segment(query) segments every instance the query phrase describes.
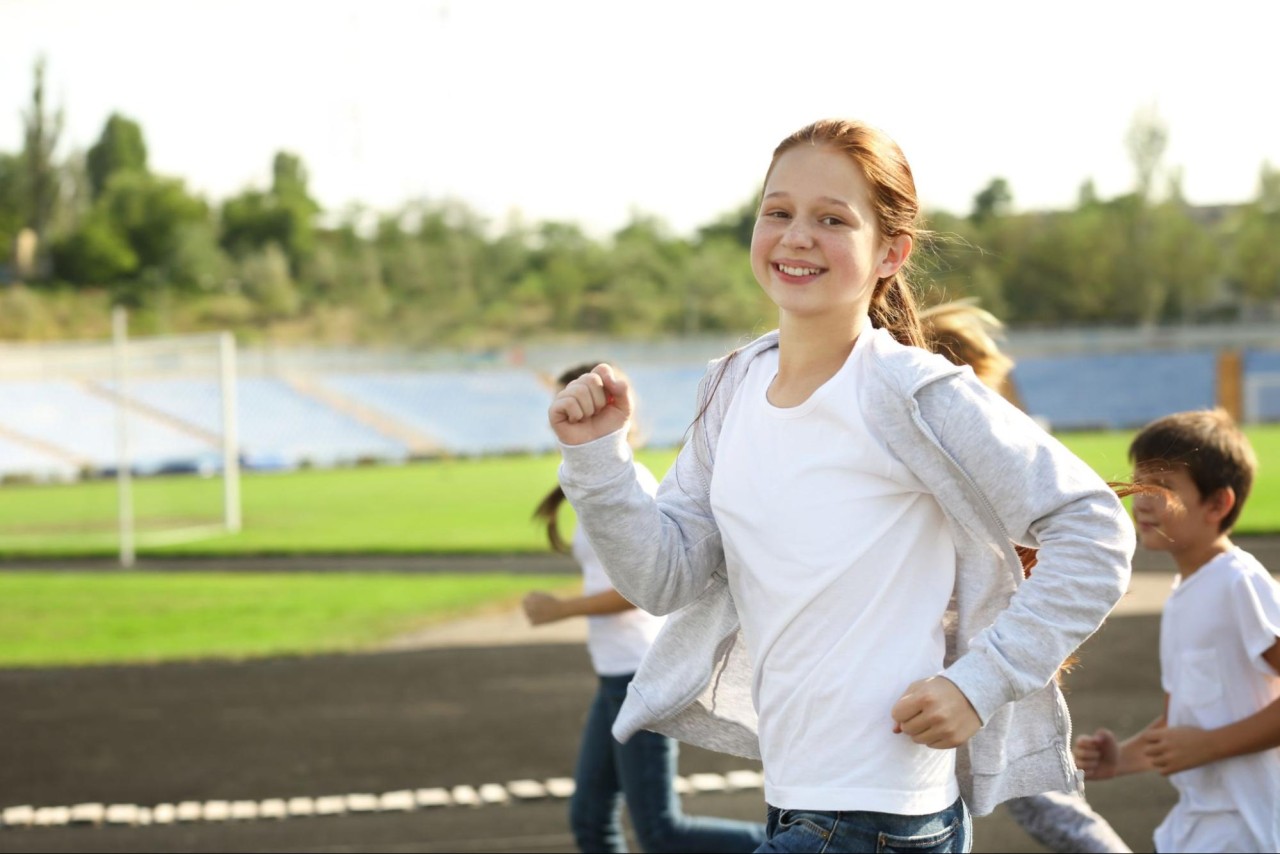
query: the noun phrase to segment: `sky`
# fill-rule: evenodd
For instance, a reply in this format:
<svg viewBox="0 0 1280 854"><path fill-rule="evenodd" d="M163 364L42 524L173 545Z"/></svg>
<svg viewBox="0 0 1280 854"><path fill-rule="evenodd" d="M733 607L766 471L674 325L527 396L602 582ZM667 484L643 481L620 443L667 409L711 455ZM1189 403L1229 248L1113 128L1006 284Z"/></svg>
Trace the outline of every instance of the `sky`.
<svg viewBox="0 0 1280 854"><path fill-rule="evenodd" d="M822 116L855 117L885 129L905 150L925 207L966 214L974 196L996 175L1009 181L1019 211L1070 207L1087 178L1104 198L1131 190L1135 177L1123 140L1136 112L1152 109L1169 128L1166 162L1181 169L1185 196L1196 205L1241 202L1253 197L1263 161L1280 167L1280 80L1273 46L1280 24L1280 4L1225 0L1195 5L1146 2L862 2L858 0L413 0L0 0L0 151L18 151L36 57L45 56L49 96L66 111L62 153L91 147L112 111L141 123L153 172L179 177L213 202L269 182L271 158L278 149L298 153L310 171L312 193L329 212L355 204L390 211L414 199L458 199L495 223L566 221L603 236L642 212L685 235L742 204L756 192L774 146L789 133Z"/></svg>

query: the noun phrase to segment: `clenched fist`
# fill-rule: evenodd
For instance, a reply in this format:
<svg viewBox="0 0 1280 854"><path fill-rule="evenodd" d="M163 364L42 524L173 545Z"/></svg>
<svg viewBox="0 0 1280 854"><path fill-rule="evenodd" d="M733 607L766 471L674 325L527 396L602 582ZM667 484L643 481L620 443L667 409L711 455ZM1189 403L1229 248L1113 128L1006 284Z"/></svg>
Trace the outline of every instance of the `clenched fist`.
<svg viewBox="0 0 1280 854"><path fill-rule="evenodd" d="M566 445L577 445L592 441L614 432L626 426L632 414L633 398L629 383L608 364L600 364L589 373L572 381L553 399L548 415L551 426L559 440Z"/></svg>
<svg viewBox="0 0 1280 854"><path fill-rule="evenodd" d="M945 677L935 676L911 684L890 711L895 724L894 732L909 735L915 743L938 749L954 748L964 743L982 727L981 720L969 700L957 686Z"/></svg>
<svg viewBox="0 0 1280 854"><path fill-rule="evenodd" d="M1078 768L1085 773L1085 780L1105 780L1116 776L1120 758L1120 748L1114 733L1107 729L1101 727L1092 736L1086 735L1078 737L1073 747L1073 758Z"/></svg>

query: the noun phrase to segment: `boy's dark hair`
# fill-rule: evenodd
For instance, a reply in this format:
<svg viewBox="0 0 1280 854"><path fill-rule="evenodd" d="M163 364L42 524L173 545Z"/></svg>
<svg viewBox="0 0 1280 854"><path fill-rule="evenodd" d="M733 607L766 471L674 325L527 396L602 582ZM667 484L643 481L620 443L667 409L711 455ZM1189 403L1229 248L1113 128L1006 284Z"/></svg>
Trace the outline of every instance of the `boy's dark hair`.
<svg viewBox="0 0 1280 854"><path fill-rule="evenodd" d="M1257 459L1247 438L1225 410L1219 408L1175 413L1155 420L1142 429L1131 443L1128 454L1135 467L1154 464L1182 467L1188 472L1201 497L1205 498L1229 485L1235 493L1235 505L1220 523L1220 532L1229 532L1238 518L1250 491L1257 467Z"/></svg>

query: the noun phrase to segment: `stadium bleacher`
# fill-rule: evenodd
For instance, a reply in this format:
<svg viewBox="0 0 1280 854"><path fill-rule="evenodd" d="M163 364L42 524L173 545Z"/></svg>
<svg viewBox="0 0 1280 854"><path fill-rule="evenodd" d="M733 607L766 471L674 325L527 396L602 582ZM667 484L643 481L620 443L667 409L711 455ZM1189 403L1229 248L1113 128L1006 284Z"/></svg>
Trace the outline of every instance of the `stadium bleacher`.
<svg viewBox="0 0 1280 854"><path fill-rule="evenodd" d="M471 455L549 451L556 446L545 420L550 391L543 376L530 368L506 366L471 370L321 371L307 378L246 375L238 380L238 428L242 463L248 468L344 465L366 460L396 462L422 454ZM1133 429L1162 414L1216 404L1216 352L1200 350L1020 358L1013 376L1028 411L1056 430ZM116 394L110 381L0 380L0 476L63 480L85 472L110 472L116 464ZM127 385L130 455L137 474L202 470L220 465L220 398L216 379L138 378ZM697 385L705 369L705 360L688 363L632 364L626 366L638 396L639 433L651 447L669 447L681 443L693 418ZM1280 421L1280 350L1252 350L1244 354L1244 377L1255 419Z"/></svg>
<svg viewBox="0 0 1280 854"><path fill-rule="evenodd" d="M361 405L379 411L436 440L450 454L475 455L547 450L555 445L545 417L550 393L532 372L512 370L460 372L449 371L407 373L325 374L321 383Z"/></svg>
<svg viewBox="0 0 1280 854"><path fill-rule="evenodd" d="M259 377L239 379L237 386L239 419L237 424L242 464L249 469L291 468L303 465L332 466L368 459L393 461L406 459L408 452L404 444L384 435L331 406L299 392L284 379ZM136 380L129 384L129 397L182 422L214 435L220 431L220 394L215 380Z"/></svg>
<svg viewBox="0 0 1280 854"><path fill-rule="evenodd" d="M1177 411L1213 407L1216 397L1216 353L1207 350L1175 353L1136 353L1028 358L1018 361L1013 373L1013 379L1029 414L1046 421L1053 430L1105 429L1127 429L1140 427L1155 418Z"/></svg>

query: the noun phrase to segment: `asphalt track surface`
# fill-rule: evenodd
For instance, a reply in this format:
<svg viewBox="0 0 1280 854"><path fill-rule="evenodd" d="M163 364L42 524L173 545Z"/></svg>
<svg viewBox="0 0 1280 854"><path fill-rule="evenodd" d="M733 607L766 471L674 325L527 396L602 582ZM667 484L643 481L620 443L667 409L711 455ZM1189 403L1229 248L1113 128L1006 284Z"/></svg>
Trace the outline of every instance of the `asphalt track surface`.
<svg viewBox="0 0 1280 854"><path fill-rule="evenodd" d="M375 793L571 776L580 728L595 687L585 650L578 642L507 645L495 638L494 644L399 650L371 654L282 657L245 662L202 661L159 665L0 670L0 807L232 800ZM464 852L573 851L562 799L527 802L279 819L203 821L165 825L0 828L0 851L313 851ZM1080 663L1066 684L1077 731L1106 726L1127 735L1157 715L1163 706L1158 671L1158 614L1116 615L1080 649ZM1136 851L1152 851L1151 832L1175 799L1172 788L1159 777L1147 775L1091 784L1088 798ZM760 789L686 795L685 812L761 820L764 808ZM1042 851L1000 810L975 822L975 852ZM681 752L681 774L759 768L756 763L686 747ZM1280 540L1240 540L1272 569L1280 566Z"/></svg>

